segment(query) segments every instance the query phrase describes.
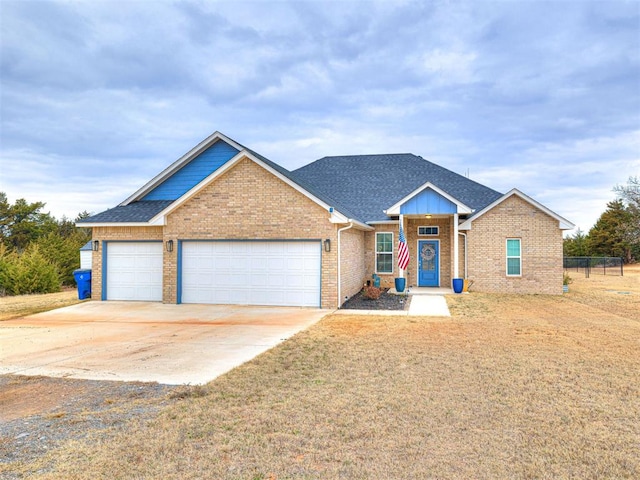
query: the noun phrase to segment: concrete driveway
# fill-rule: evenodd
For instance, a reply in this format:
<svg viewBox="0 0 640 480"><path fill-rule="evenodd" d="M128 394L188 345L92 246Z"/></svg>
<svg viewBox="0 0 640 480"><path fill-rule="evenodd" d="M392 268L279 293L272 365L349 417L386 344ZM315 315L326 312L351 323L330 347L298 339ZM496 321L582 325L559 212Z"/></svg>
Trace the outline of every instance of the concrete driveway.
<svg viewBox="0 0 640 480"><path fill-rule="evenodd" d="M0 322L0 374L38 375L100 380L141 381L168 384L203 384L251 359L318 321L331 311L308 308L195 305L170 305L142 302L105 302L92 301L19 319Z"/></svg>

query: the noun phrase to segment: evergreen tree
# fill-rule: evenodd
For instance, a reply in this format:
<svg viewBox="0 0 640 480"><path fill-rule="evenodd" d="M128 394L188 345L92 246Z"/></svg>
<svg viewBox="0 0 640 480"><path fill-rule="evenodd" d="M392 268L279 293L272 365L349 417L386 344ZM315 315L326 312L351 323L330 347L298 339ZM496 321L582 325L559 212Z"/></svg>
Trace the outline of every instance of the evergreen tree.
<svg viewBox="0 0 640 480"><path fill-rule="evenodd" d="M620 199L607 203L607 209L600 217L596 223L589 232L587 243L588 249L592 255L621 257L627 263L633 260L631 244L624 233L626 227L632 220L632 215L627 210L624 204Z"/></svg>
<svg viewBox="0 0 640 480"><path fill-rule="evenodd" d="M563 244L563 252L564 256L590 256L587 243L588 239L587 235L579 229L578 229L576 233L572 236L565 237Z"/></svg>
<svg viewBox="0 0 640 480"><path fill-rule="evenodd" d="M0 191L0 240L9 247L15 249L20 252L24 250L31 242L36 240L40 237L58 229L58 225L55 219L48 213L41 213L46 203L40 202L29 203L24 199L19 199L12 205L8 202L6 194Z"/></svg>

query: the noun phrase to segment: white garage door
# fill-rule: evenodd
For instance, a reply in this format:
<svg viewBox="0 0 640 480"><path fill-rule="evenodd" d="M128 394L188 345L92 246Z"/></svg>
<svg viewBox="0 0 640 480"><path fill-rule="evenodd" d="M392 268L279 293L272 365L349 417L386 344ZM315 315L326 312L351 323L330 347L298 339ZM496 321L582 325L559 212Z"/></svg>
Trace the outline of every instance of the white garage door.
<svg viewBox="0 0 640 480"><path fill-rule="evenodd" d="M107 247L107 257L106 300L114 300L162 301L163 242L108 242Z"/></svg>
<svg viewBox="0 0 640 480"><path fill-rule="evenodd" d="M181 302L186 303L261 305L282 306L320 306L321 262L321 242L253 241L207 242L188 241L182 245Z"/></svg>

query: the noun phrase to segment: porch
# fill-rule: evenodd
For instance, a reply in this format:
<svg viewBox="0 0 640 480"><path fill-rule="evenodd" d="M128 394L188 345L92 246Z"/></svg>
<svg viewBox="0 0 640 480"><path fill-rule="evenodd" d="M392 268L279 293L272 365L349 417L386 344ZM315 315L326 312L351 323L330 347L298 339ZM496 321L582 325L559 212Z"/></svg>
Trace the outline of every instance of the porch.
<svg viewBox="0 0 640 480"><path fill-rule="evenodd" d="M389 289L387 293L395 295L445 295L454 293L453 289L449 288L439 287L414 287L407 287L404 292L398 292L394 287Z"/></svg>

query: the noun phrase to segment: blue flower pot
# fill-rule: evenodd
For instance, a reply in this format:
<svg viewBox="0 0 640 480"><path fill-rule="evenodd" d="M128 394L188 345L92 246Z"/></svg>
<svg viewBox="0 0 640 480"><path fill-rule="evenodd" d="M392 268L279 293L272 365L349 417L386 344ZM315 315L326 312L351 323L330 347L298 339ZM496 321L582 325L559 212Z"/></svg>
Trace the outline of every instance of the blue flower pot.
<svg viewBox="0 0 640 480"><path fill-rule="evenodd" d="M461 278L455 278L452 280L452 284L454 293L458 294L462 293L464 284L464 280Z"/></svg>
<svg viewBox="0 0 640 480"><path fill-rule="evenodd" d="M395 288L398 293L404 292L406 284L406 279L404 278L395 278Z"/></svg>

